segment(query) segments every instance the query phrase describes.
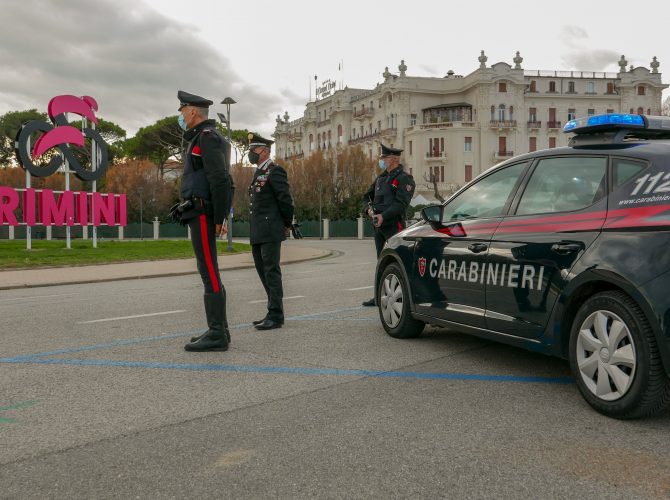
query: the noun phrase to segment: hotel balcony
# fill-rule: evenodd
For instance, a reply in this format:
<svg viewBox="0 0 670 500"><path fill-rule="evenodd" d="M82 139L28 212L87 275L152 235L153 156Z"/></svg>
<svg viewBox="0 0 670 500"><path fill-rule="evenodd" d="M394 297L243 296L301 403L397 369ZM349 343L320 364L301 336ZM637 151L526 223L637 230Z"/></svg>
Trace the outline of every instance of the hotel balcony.
<svg viewBox="0 0 670 500"><path fill-rule="evenodd" d="M547 129L560 129L561 127L561 122L559 121L548 121L547 124Z"/></svg>
<svg viewBox="0 0 670 500"><path fill-rule="evenodd" d="M297 153L292 155L285 156L284 160L293 160L300 159L304 158L304 154L302 151L301 153Z"/></svg>
<svg viewBox="0 0 670 500"><path fill-rule="evenodd" d="M391 137L396 136L397 132L397 129L395 128L389 128L385 129L380 132L381 136L386 137Z"/></svg>
<svg viewBox="0 0 670 500"><path fill-rule="evenodd" d="M425 154L425 158L428 163L432 163L434 162L441 163L445 163L447 159L447 153L443 151L441 152L426 152Z"/></svg>
<svg viewBox="0 0 670 500"><path fill-rule="evenodd" d="M353 113L353 119L357 120L361 120L369 118L372 118L374 115L374 108L369 108L365 109L359 110Z"/></svg>
<svg viewBox="0 0 670 500"><path fill-rule="evenodd" d="M430 129L453 128L468 128L475 127L476 123L471 121L448 121L446 122L441 122L425 123L420 125L420 129Z"/></svg>
<svg viewBox="0 0 670 500"><path fill-rule="evenodd" d="M380 136L381 135L377 132L369 134L368 134L364 136L360 136L356 138L348 140L348 145L352 146L366 142L371 141Z"/></svg>
<svg viewBox="0 0 670 500"><path fill-rule="evenodd" d="M302 140L303 134L302 132L297 132L295 133L289 133L288 136L288 140L289 142L293 142Z"/></svg>
<svg viewBox="0 0 670 500"><path fill-rule="evenodd" d="M493 159L496 160L504 160L513 157L514 155L513 151L498 151L493 153Z"/></svg>
<svg viewBox="0 0 670 500"><path fill-rule="evenodd" d="M540 129L541 127L542 122L540 121L528 121L527 124L527 128L530 129Z"/></svg>
<svg viewBox="0 0 670 500"><path fill-rule="evenodd" d="M490 120L490 128L505 129L512 129L517 127L517 121L515 120Z"/></svg>

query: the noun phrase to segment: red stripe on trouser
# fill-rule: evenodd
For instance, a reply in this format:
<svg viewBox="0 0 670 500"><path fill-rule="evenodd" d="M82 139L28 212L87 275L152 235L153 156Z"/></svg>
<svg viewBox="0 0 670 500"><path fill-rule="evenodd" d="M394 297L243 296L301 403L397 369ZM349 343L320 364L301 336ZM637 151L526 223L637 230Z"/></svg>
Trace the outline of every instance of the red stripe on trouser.
<svg viewBox="0 0 670 500"><path fill-rule="evenodd" d="M215 272L209 244L207 223L205 214L200 214L200 227L201 237L205 261L214 293L218 293L220 291L218 279Z"/></svg>

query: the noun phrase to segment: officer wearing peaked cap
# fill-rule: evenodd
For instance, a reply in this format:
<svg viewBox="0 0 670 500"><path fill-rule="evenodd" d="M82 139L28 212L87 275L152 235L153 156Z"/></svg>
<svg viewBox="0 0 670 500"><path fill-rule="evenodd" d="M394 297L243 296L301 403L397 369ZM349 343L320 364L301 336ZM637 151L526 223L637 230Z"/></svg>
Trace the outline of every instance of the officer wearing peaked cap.
<svg viewBox="0 0 670 500"><path fill-rule="evenodd" d="M230 144L217 130L215 121L208 118L208 108L213 104L211 100L179 90L177 95L179 102L179 125L184 130L183 135L186 147L183 153L184 168L181 186L181 203L173 208L171 215L185 225L189 226L198 269L205 289L204 300L208 329L204 334L193 338L184 348L188 351L227 351L230 338L226 312L226 294L218 268L216 244L217 237L226 232L224 223L230 211L234 186L229 172L230 158Z"/></svg>
<svg viewBox="0 0 670 500"><path fill-rule="evenodd" d="M293 199L290 193L287 174L281 166L271 161L270 152L273 141L251 132L248 136L249 144L248 156L250 163L257 165L252 182L249 188L250 206L250 240L255 267L266 292L268 300L267 305L268 311L265 318L252 322L258 330L267 330L281 327L284 322L282 277L280 266L281 241L285 240L292 224L294 211Z"/></svg>
<svg viewBox="0 0 670 500"><path fill-rule="evenodd" d="M404 167L400 162L400 156L403 150L386 146L382 143L379 167L383 170L363 196L363 211L371 218L374 229L374 234L377 257L379 257L386 241L406 227L406 212L414 193L415 185L413 177L404 171ZM375 306L375 298L363 302L363 306Z"/></svg>

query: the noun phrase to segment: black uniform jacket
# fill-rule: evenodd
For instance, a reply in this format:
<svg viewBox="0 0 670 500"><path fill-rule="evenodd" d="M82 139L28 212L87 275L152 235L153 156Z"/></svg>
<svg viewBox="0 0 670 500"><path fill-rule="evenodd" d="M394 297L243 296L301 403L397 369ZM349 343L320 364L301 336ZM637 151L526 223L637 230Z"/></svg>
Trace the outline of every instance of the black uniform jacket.
<svg viewBox="0 0 670 500"><path fill-rule="evenodd" d="M367 213L368 207L372 207L375 214L382 214L383 222L380 229L388 238L406 227L405 219L407 210L415 190L415 183L413 177L404 171L401 164L391 172L384 171L377 178L363 196L363 211Z"/></svg>
<svg viewBox="0 0 670 500"><path fill-rule="evenodd" d="M250 202L250 244L284 241L285 237L285 228L289 228L292 223L294 211L293 199L290 193L287 175L286 171L279 165L269 162L256 170L251 184L249 188Z"/></svg>
<svg viewBox="0 0 670 500"><path fill-rule="evenodd" d="M183 213L182 220L196 216L205 209L212 216L215 224L222 224L227 217L231 207L234 186L229 173L230 143L217 131L215 120L206 120L184 133L184 139L189 141L184 154L184 172L182 180L181 195L183 199L190 199L194 197L205 201L206 207L202 207L198 202L192 210Z"/></svg>

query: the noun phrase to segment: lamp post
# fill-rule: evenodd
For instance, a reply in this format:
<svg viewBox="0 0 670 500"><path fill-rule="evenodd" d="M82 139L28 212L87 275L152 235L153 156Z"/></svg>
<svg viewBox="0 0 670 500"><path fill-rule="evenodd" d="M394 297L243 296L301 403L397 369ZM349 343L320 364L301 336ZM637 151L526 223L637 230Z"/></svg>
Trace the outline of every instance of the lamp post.
<svg viewBox="0 0 670 500"><path fill-rule="evenodd" d="M236 102L232 97L226 97L221 103L226 105L226 114L225 118L220 112L218 115L219 119L226 124L228 132L228 141L231 148L232 149L231 131L232 133L230 118L230 108L231 104L235 104ZM233 251L232 236L232 225L233 221L232 208L230 213L227 215L228 219L227 228L228 228L227 237L227 247L228 251Z"/></svg>
<svg viewBox="0 0 670 500"><path fill-rule="evenodd" d="M140 239L143 240L143 188L140 186L138 189L139 194L140 208Z"/></svg>

